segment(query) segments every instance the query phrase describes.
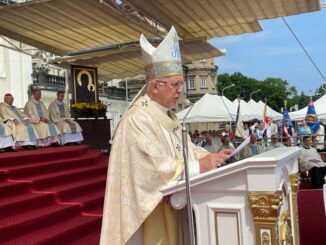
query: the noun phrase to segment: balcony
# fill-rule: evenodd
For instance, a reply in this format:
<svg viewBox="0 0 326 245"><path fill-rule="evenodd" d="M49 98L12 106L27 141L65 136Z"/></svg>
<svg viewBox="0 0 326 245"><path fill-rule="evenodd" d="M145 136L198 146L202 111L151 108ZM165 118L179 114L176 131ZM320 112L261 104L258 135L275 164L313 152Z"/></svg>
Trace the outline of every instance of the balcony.
<svg viewBox="0 0 326 245"><path fill-rule="evenodd" d="M36 86L44 90L54 91L65 90L65 77L58 76L44 73L43 72L33 73L33 86Z"/></svg>

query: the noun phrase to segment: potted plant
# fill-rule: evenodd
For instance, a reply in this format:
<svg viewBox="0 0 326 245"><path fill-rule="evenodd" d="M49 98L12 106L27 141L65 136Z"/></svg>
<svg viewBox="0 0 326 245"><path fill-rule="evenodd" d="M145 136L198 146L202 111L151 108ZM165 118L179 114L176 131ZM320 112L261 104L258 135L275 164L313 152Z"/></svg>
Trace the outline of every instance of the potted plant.
<svg viewBox="0 0 326 245"><path fill-rule="evenodd" d="M101 102L77 102L79 103L72 104L71 107L71 111L72 117L76 118L95 118L104 117L106 120L106 117L107 105Z"/></svg>

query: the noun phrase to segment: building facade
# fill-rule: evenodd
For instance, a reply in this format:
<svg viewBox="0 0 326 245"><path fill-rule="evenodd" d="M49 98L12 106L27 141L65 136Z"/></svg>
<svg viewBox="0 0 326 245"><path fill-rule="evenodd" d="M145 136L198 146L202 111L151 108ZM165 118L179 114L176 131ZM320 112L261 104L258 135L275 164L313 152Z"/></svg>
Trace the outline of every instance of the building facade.
<svg viewBox="0 0 326 245"><path fill-rule="evenodd" d="M184 109L182 102L186 98L190 100L190 102L194 103L197 101L206 93L217 94L217 72L218 68L215 64L213 58L209 59L194 61L189 64L183 65L186 82L184 89L184 93L179 101L177 111ZM124 79L119 82L119 86L123 88L128 89L129 93L128 98L133 99L139 91L145 84L145 75L139 75L134 77Z"/></svg>
<svg viewBox="0 0 326 245"><path fill-rule="evenodd" d="M3 101L4 94L9 93L13 95L15 100L14 103L18 108L24 107L25 103L28 99L28 90L33 81L31 75L33 71L32 68L32 56L27 54L10 49L5 47L11 45L8 39L2 38L0 36L0 93L1 101ZM24 44L11 40L10 41L11 43L15 42L15 46L16 45L20 46Z"/></svg>
<svg viewBox="0 0 326 245"><path fill-rule="evenodd" d="M187 98L193 103L199 100L205 93L209 93L216 94L217 92L217 73L218 67L214 63L214 58L210 59L207 59L195 61L191 63L186 65L187 69L186 70L186 74L187 84L185 93Z"/></svg>

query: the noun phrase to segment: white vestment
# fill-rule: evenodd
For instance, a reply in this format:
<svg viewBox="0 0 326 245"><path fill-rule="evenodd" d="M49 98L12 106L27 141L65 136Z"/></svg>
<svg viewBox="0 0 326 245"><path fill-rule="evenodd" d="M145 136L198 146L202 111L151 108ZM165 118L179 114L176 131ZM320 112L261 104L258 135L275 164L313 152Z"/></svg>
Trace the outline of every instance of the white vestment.
<svg viewBox="0 0 326 245"><path fill-rule="evenodd" d="M163 196L160 189L173 180L183 177L183 163L180 125L176 118L171 119L163 110L160 106L145 95L137 100L123 116L117 129L114 138L110 154L102 227L100 244L104 245L119 244L125 244L134 234L135 236L127 244L142 244L136 239L142 239L142 234L135 234L136 231L142 232L141 227L145 220L149 218L154 210L162 200ZM188 136L190 168L194 175L199 173L199 165L198 160L210 153L200 147L196 147Z"/></svg>
<svg viewBox="0 0 326 245"><path fill-rule="evenodd" d="M12 132L13 137L14 141L17 146L31 145L35 145L36 144L36 140L39 138L37 133L35 129L32 124L25 122L25 119L28 119L24 114L19 111L17 107L13 106L10 105L4 102L3 102L1 103L0 104L0 115L3 119L3 120L10 129ZM16 126L13 120L15 119L19 122Z"/></svg>
<svg viewBox="0 0 326 245"><path fill-rule="evenodd" d="M60 134L58 129L57 128L53 123L49 122L44 122L39 119L43 117L49 120L49 115L47 110L45 106L42 101L38 101L33 98L31 98L25 105L24 110L25 114L29 117L31 122L34 126L39 136L39 138L37 144L40 146L47 146L53 143L59 142L58 135Z"/></svg>
<svg viewBox="0 0 326 245"><path fill-rule="evenodd" d="M259 144L250 144L250 143L244 147L240 152L240 158L247 158L261 153L265 151L263 146Z"/></svg>
<svg viewBox="0 0 326 245"><path fill-rule="evenodd" d="M2 119L0 119L0 148L14 147L14 141L13 143L12 133L10 129L7 125L2 122Z"/></svg>
<svg viewBox="0 0 326 245"><path fill-rule="evenodd" d="M83 141L82 130L79 124L78 123L73 121L69 112L67 105L63 102L57 101L59 100L53 100L55 101L51 102L48 109L49 113L49 117L51 121L55 123L61 134L59 137L60 139L61 144L64 144L74 142L79 142Z"/></svg>
<svg viewBox="0 0 326 245"><path fill-rule="evenodd" d="M270 150L281 147L285 147L285 145L280 142L276 142L274 145L272 142L270 142L267 148L267 150Z"/></svg>
<svg viewBox="0 0 326 245"><path fill-rule="evenodd" d="M299 155L299 165L300 169L307 171L314 167L326 167L326 163L324 162L323 161L319 153L317 152L316 148L311 147L309 148L302 147L300 152Z"/></svg>

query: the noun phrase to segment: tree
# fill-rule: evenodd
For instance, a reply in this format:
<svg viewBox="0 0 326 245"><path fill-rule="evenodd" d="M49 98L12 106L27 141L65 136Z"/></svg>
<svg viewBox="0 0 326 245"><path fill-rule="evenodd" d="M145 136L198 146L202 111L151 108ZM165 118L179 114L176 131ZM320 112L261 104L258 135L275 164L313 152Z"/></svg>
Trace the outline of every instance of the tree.
<svg viewBox="0 0 326 245"><path fill-rule="evenodd" d="M326 83L322 84L318 89L316 89L315 93L314 100L316 100L323 96L325 93L326 95Z"/></svg>
<svg viewBox="0 0 326 245"><path fill-rule="evenodd" d="M224 95L227 97L231 100L232 100L236 99L238 95L240 95L242 99L248 101L250 92L255 91L254 87L258 86L258 82L256 79L250 78L247 77L238 72L231 75L227 73L222 74L218 76L218 88L220 92L219 94L221 94L222 90L226 87L232 85L230 84L235 84L236 86L231 89L225 90Z"/></svg>
<svg viewBox="0 0 326 245"><path fill-rule="evenodd" d="M244 101L249 101L251 93L259 89L262 91L252 94L252 98L256 101L265 101L266 97L268 100L268 105L275 110L280 111L283 106L283 100L291 98L297 96L297 89L293 86L289 86L288 82L279 78L266 78L265 80L261 81L253 78L247 77L240 73L228 74L227 73L219 75L218 80L219 91L222 91L222 89L234 83L236 86L231 89L225 90L224 95L230 99L230 100L234 100L239 94ZM295 104L289 104L290 107Z"/></svg>
<svg viewBox="0 0 326 245"><path fill-rule="evenodd" d="M298 105L298 109L301 109L307 106L309 102L310 97L304 94L304 92L301 92L301 94L299 98Z"/></svg>

